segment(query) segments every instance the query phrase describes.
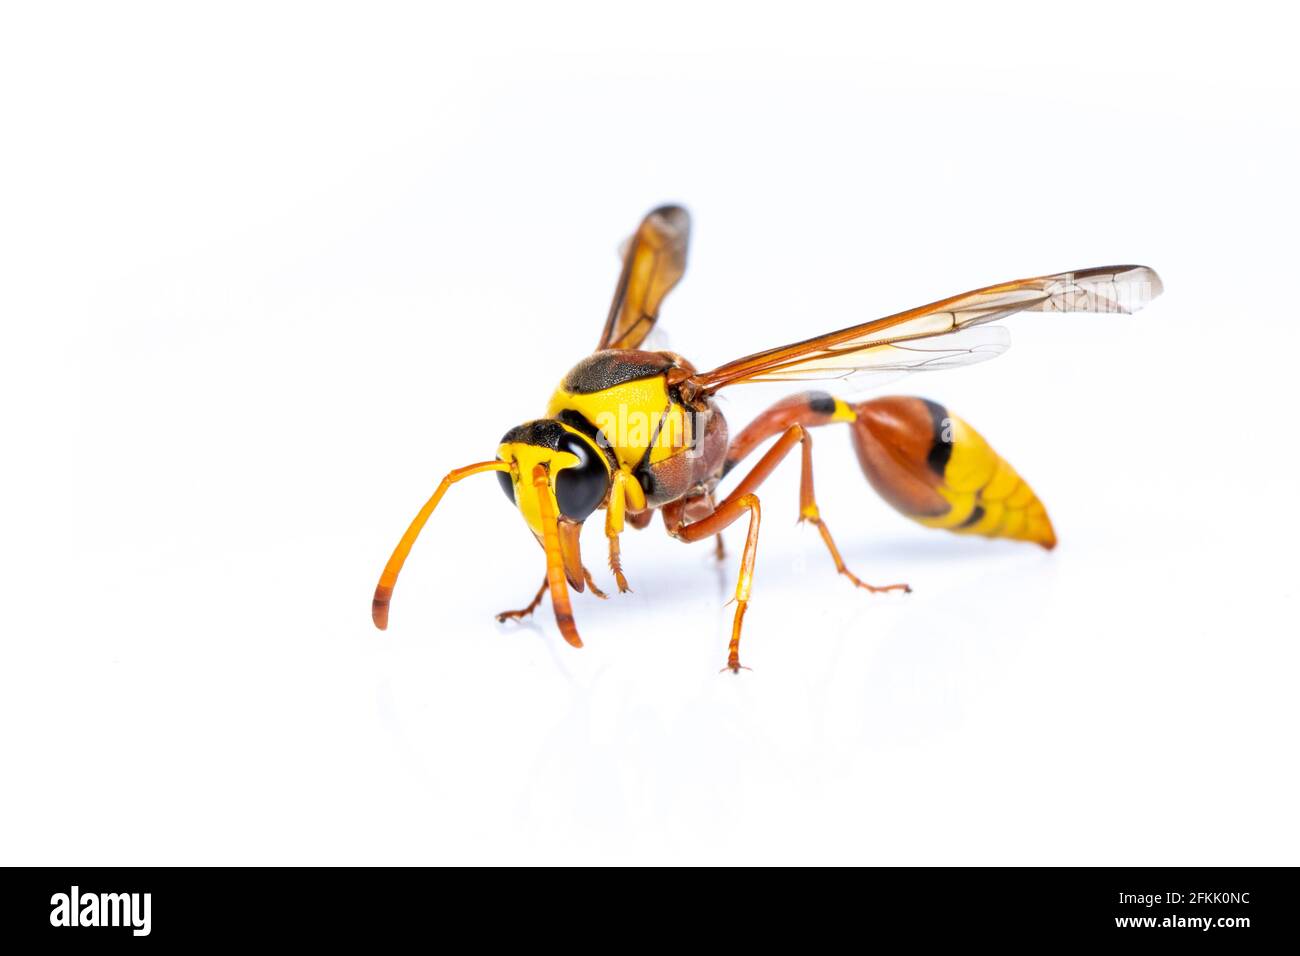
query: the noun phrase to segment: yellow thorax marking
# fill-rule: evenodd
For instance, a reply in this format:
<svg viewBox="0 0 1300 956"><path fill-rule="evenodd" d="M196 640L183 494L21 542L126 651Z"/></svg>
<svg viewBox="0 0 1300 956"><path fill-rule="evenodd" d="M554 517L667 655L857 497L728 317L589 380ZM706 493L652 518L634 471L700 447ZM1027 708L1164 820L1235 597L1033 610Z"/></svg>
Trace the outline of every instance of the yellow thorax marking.
<svg viewBox="0 0 1300 956"><path fill-rule="evenodd" d="M547 417L554 418L567 409L577 412L599 429L613 448L620 466L628 469L635 468L642 460L653 439L649 462L653 464L675 456L690 447L692 440L690 418L681 406L670 401L663 376L656 375L627 382L601 391L589 393L571 393L561 388L556 390L547 408Z"/></svg>

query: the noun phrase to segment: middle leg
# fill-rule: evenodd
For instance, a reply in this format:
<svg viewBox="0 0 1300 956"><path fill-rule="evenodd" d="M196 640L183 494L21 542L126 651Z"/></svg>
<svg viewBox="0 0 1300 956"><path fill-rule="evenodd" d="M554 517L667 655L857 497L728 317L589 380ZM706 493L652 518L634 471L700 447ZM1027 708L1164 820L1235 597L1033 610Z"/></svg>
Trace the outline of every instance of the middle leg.
<svg viewBox="0 0 1300 956"><path fill-rule="evenodd" d="M700 504L707 506L708 495L673 502L664 508L665 525L672 536L687 542L698 541L719 533L746 512L750 512L750 526L742 559L735 600L737 604L727 667L734 672L739 672L739 641L742 622L748 603L755 560L760 517L759 501L754 492L793 448L795 444L801 444L803 460L800 497L800 520L808 520L816 524L840 572L848 576L856 585L873 591L894 590L911 591L905 583L876 588L867 584L848 571L820 515L813 492L811 460L811 437L802 425L794 424L785 429L780 437L730 494L710 512L696 517Z"/></svg>
<svg viewBox="0 0 1300 956"><path fill-rule="evenodd" d="M705 525L719 530L731 524L748 511L750 520L734 598L735 608L727 664L723 669L737 673L742 669L750 669L740 664L739 649L742 622L749 603L761 517L759 498L751 492L738 497L730 496L708 515L689 525L680 523L682 509L673 509L672 504L665 508L665 520L670 534L684 541L695 541L719 532L711 530L698 530Z"/></svg>
<svg viewBox="0 0 1300 956"><path fill-rule="evenodd" d="M803 429L796 425L787 430L731 493L717 507L712 507L711 495L705 494L672 502L664 508L665 525L670 535L686 542L698 541L719 533L747 512L751 516L734 598L736 604L726 669L738 674L742 667L738 656L742 623L750 599L761 515L760 503L755 490L805 435Z"/></svg>

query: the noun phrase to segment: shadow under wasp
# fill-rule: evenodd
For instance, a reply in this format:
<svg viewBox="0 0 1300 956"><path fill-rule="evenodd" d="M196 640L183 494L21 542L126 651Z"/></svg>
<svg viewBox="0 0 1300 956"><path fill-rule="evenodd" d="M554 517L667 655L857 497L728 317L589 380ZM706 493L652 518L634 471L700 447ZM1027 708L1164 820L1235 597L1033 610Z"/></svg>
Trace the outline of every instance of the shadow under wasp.
<svg viewBox="0 0 1300 956"><path fill-rule="evenodd" d="M823 392L803 392L776 403L733 437L713 397L722 389L748 383L832 380L849 383L966 365L996 357L1009 346L1005 327L986 324L1021 311L1133 313L1162 292L1156 272L1137 265L1106 266L1007 282L735 360L703 372L676 352L642 350L664 298L685 272L691 219L684 207L666 206L650 211L626 245L614 298L596 350L564 375L542 418L512 428L501 438L495 459L451 470L411 523L382 572L371 607L375 626L386 629L392 590L413 543L449 486L471 475L493 471L545 552L545 580L528 607L498 614L500 621L530 615L549 591L558 627L569 644L581 647L567 588L601 593L581 559L578 537L585 520L604 509L609 568L621 593L629 589L621 564L619 538L626 525L644 529L658 509L670 536L688 543L715 537L722 557L721 530L747 515L748 529L740 565L727 667L738 673L742 622L749 604L761 519L759 486L797 445L801 456L799 519L815 525L839 574L870 592L911 590L906 584L870 585L848 570L814 498L811 427L845 423L868 483L896 510L929 528L1034 542L1050 550L1057 541L1045 508L1028 484L971 426L939 404L922 398L893 396L852 403ZM769 438L778 438L723 499L714 500L718 483Z"/></svg>

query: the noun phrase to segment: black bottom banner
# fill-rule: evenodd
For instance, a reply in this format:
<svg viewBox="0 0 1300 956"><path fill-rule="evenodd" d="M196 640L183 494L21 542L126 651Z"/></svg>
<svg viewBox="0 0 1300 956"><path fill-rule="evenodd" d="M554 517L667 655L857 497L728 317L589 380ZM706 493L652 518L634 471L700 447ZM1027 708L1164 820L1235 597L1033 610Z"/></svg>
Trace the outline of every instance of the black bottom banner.
<svg viewBox="0 0 1300 956"><path fill-rule="evenodd" d="M195 868L140 869L7 869L2 924L11 937L39 944L75 941L98 946L260 941L322 942L423 940L453 942L472 932L491 945L505 942L513 932L537 945L557 944L557 934L582 944L595 929L609 943L611 933L630 932L634 941L667 944L741 936L798 933L815 947L822 936L849 934L864 945L887 940L942 941L1121 942L1211 945L1236 948L1262 942L1285 945L1297 934L1293 869L836 869L811 876L801 869L752 876L740 870L722 878L707 872L637 871L594 879L581 870L533 876L518 886L509 872L402 869Z"/></svg>

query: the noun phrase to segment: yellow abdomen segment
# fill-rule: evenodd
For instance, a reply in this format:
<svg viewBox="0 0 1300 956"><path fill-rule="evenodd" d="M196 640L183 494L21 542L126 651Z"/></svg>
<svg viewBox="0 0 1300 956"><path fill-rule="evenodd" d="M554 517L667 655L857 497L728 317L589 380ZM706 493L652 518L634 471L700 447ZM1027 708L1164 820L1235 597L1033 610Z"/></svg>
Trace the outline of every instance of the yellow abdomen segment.
<svg viewBox="0 0 1300 956"><path fill-rule="evenodd" d="M1057 541L1045 507L1028 484L971 425L936 403L916 398L890 397L863 403L855 408L854 442L862 466L874 488L896 509L921 524L958 533L1030 541L1051 549Z"/></svg>
<svg viewBox="0 0 1300 956"><path fill-rule="evenodd" d="M959 417L950 415L952 434L952 454L944 470L943 481L935 490L949 503L951 510L945 515L916 518L920 523L957 532L1030 541L1052 548L1056 543L1055 534L1045 508L1032 489L1007 461L1000 456L976 430Z"/></svg>

